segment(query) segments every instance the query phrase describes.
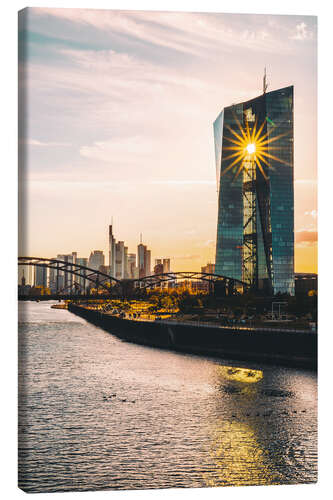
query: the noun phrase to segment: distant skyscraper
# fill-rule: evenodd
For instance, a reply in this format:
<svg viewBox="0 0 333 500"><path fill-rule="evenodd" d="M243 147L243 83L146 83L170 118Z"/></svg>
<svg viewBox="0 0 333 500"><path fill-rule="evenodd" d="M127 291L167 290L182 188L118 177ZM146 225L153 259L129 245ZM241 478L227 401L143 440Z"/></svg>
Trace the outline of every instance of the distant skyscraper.
<svg viewBox="0 0 333 500"><path fill-rule="evenodd" d="M69 272L63 271L59 271L58 276L58 290L62 290L67 293L67 292L70 293L74 282L74 277L72 276L74 275ZM57 260L60 260L66 262L70 264L75 263L76 256L76 252L72 252L71 254L58 254L57 256ZM66 269L70 270L71 266L70 266Z"/></svg>
<svg viewBox="0 0 333 500"><path fill-rule="evenodd" d="M35 269L35 286L41 286L46 288L47 286L47 269L46 267L42 267L36 266Z"/></svg>
<svg viewBox="0 0 333 500"><path fill-rule="evenodd" d="M155 262L154 270L154 274L157 275L163 274L163 264L160 262L158 262L162 260L160 259L156 259Z"/></svg>
<svg viewBox="0 0 333 500"><path fill-rule="evenodd" d="M99 250L93 250L95 251L91 252L88 263L88 267L92 269L99 270L99 267L104 265L105 258L104 255L103 251Z"/></svg>
<svg viewBox="0 0 333 500"><path fill-rule="evenodd" d="M76 277L76 281L78 284L80 288L82 293L84 293L89 284L88 280L83 277ZM77 264L81 266L88 267L88 258L77 258L76 261ZM82 270L79 272L83 275L85 275L87 273L89 273L89 271Z"/></svg>
<svg viewBox="0 0 333 500"><path fill-rule="evenodd" d="M159 259L155 259L154 274L157 274L155 271L156 266L160 266L157 268L161 270L162 271L158 274L167 273L170 273L171 268L170 267L170 258L157 258Z"/></svg>
<svg viewBox="0 0 333 500"><path fill-rule="evenodd" d="M141 243L138 246L138 264L139 278L152 275L151 274L151 251L147 249L147 246L146 246Z"/></svg>
<svg viewBox="0 0 333 500"><path fill-rule="evenodd" d="M116 277L116 246L115 248L116 242L114 235L113 237L113 232L112 225L109 225L109 273L112 277Z"/></svg>
<svg viewBox="0 0 333 500"><path fill-rule="evenodd" d="M119 241L115 244L116 264L116 272L115 277L118 279L124 279L125 277L125 250L124 241Z"/></svg>
<svg viewBox="0 0 333 500"><path fill-rule="evenodd" d="M49 271L48 286L53 294L54 293L57 291L56 269L50 268Z"/></svg>
<svg viewBox="0 0 333 500"><path fill-rule="evenodd" d="M163 272L166 273L170 273L170 258L164 258L163 261Z"/></svg>
<svg viewBox="0 0 333 500"><path fill-rule="evenodd" d="M209 263L205 266L201 267L201 272L203 273L214 274L215 272L215 265L211 263Z"/></svg>
<svg viewBox="0 0 333 500"><path fill-rule="evenodd" d="M128 278L130 279L134 279L137 277L136 274L136 254L132 253L129 253L128 256Z"/></svg>
<svg viewBox="0 0 333 500"><path fill-rule="evenodd" d="M261 289L271 293L288 293L294 296L294 223L293 156L293 86L266 93L264 83L264 93L254 99L224 108L214 123L214 129L217 182L219 197L215 273L247 282L256 290Z"/></svg>

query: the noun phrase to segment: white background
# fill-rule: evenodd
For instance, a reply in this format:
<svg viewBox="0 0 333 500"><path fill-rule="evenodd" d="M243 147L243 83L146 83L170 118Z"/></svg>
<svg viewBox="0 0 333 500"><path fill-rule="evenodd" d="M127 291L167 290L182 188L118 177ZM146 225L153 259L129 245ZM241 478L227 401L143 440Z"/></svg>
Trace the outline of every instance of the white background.
<svg viewBox="0 0 333 500"><path fill-rule="evenodd" d="M332 338L332 274L331 270L332 252L332 213L333 125L331 103L333 93L332 58L333 44L332 13L331 1L320 0L315 2L282 0L275 2L255 0L251 2L239 0L228 2L208 0L135 0L53 1L36 2L30 5L18 0L2 5L0 30L1 40L1 171L0 197L1 209L1 258L0 263L1 321L0 325L1 351L1 475L0 491L3 498L22 498L25 494L17 488L17 319L16 315L17 273L17 73L17 11L27 6L40 7L113 8L132 10L170 10L218 12L318 15L319 51L318 57L319 73L319 246L319 273L320 279L319 322L320 346L319 369L319 435L319 483L314 485L251 487L200 489L72 493L65 493L67 499L77 498L152 499L170 499L223 498L227 499L254 498L327 498L331 497L333 475L331 454L332 450L333 399L332 382L333 375ZM51 494L38 494L38 499L48 498Z"/></svg>

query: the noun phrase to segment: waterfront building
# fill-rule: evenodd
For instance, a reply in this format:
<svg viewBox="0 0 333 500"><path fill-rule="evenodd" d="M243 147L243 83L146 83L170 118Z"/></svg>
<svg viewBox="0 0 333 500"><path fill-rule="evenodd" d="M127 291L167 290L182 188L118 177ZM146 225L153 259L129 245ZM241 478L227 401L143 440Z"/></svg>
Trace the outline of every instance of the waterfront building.
<svg viewBox="0 0 333 500"><path fill-rule="evenodd" d="M267 93L264 84L264 93L251 100L225 107L214 122L215 153L218 194L218 214L215 273L247 282L254 290L262 290L268 293L287 293L294 296L294 206L293 167L294 163L293 144L293 85Z"/></svg>
<svg viewBox="0 0 333 500"><path fill-rule="evenodd" d="M317 294L318 288L318 278L317 274L311 273L295 273L295 295L308 295L312 293Z"/></svg>

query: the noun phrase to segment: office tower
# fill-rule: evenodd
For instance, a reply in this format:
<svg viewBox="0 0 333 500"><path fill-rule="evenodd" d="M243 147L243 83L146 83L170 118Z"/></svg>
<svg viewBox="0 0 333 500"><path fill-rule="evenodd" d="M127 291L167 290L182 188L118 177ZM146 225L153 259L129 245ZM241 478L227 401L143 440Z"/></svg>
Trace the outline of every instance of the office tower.
<svg viewBox="0 0 333 500"><path fill-rule="evenodd" d="M99 250L93 250L95 251L91 252L88 263L88 267L92 269L99 270L100 266L103 266L104 264L105 259L103 251Z"/></svg>
<svg viewBox="0 0 333 500"><path fill-rule="evenodd" d="M246 282L255 290L264 290L269 293L287 293L294 296L294 201L293 178L293 86L266 93L264 84L264 93L251 100L225 107L214 122L215 153L218 191L219 195L215 273Z"/></svg>
<svg viewBox="0 0 333 500"><path fill-rule="evenodd" d="M127 279L129 278L128 265L128 247L126 246L124 246L124 278Z"/></svg>
<svg viewBox="0 0 333 500"><path fill-rule="evenodd" d="M82 269L78 272L84 276L80 277L75 277L76 281L78 284L81 292L84 294L89 284L89 281L85 278L83 277L88 273L89 275L89 271L84 271L86 270ZM77 258L75 263L81 266L88 267L88 258Z"/></svg>
<svg viewBox="0 0 333 500"><path fill-rule="evenodd" d="M170 258L164 258L163 261L163 272L166 273L170 273Z"/></svg>
<svg viewBox="0 0 333 500"><path fill-rule="evenodd" d="M202 273L213 274L215 273L215 265L211 263L209 263L205 266L201 267L201 271Z"/></svg>
<svg viewBox="0 0 333 500"><path fill-rule="evenodd" d="M150 276L151 272L151 251L147 249L147 246L146 246L141 243L140 243L137 248L138 248L138 266L139 278L145 277L146 276Z"/></svg>
<svg viewBox="0 0 333 500"><path fill-rule="evenodd" d="M134 279L137 277L136 274L136 254L132 253L129 253L128 256L128 278L130 279Z"/></svg>
<svg viewBox="0 0 333 500"><path fill-rule="evenodd" d="M50 293L56 293L57 289L56 270L57 269L51 268L49 269L48 286L52 292Z"/></svg>
<svg viewBox="0 0 333 500"><path fill-rule="evenodd" d="M155 260L154 273L156 275L163 274L163 264L160 262L158 262L162 259L157 259Z"/></svg>
<svg viewBox="0 0 333 500"><path fill-rule="evenodd" d="M47 287L47 269L46 267L42 267L36 266L35 269L35 275L34 286L41 286L45 288Z"/></svg>
<svg viewBox="0 0 333 500"><path fill-rule="evenodd" d="M116 266L116 272L115 277L118 279L124 279L125 275L125 250L124 241L118 241L115 245Z"/></svg>
<svg viewBox="0 0 333 500"><path fill-rule="evenodd" d="M109 225L109 272L110 276L115 277L116 277L116 247L115 249L116 241L114 235L113 237L113 232L112 225Z"/></svg>
<svg viewBox="0 0 333 500"><path fill-rule="evenodd" d="M67 266L68 271L60 271L58 273L58 279L56 275L56 280L58 284L57 291L62 291L66 293L70 293L72 289L74 282L74 277L72 273L68 272L71 269L71 265ZM76 256L76 252L72 252L71 254L58 254L57 259L65 262L69 264L73 264L75 263Z"/></svg>

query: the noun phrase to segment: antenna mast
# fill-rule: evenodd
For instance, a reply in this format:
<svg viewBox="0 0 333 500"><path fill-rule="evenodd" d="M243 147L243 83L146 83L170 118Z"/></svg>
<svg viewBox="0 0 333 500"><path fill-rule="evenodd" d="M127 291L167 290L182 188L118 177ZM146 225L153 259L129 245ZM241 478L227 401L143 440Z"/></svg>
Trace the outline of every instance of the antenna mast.
<svg viewBox="0 0 333 500"><path fill-rule="evenodd" d="M263 85L263 94L265 94L268 87L268 84L266 78L266 65L264 69Z"/></svg>

